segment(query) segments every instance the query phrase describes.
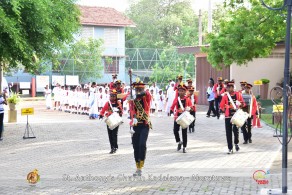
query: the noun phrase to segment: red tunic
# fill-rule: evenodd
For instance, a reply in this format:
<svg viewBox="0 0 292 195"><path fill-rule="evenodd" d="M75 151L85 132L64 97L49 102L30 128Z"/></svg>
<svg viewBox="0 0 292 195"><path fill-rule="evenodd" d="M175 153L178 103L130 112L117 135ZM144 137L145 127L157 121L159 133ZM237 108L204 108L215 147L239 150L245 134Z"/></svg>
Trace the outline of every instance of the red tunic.
<svg viewBox="0 0 292 195"><path fill-rule="evenodd" d="M113 111L110 106L109 103L110 102L107 102L102 109L100 113L101 117L102 116L106 115L107 117L111 115L113 112ZM122 106L120 101L115 101L117 102L111 102L113 108L115 107L119 109L119 113L121 117L122 115Z"/></svg>
<svg viewBox="0 0 292 195"><path fill-rule="evenodd" d="M178 104L179 104L178 99L178 97L176 97L173 102L172 106L171 106L170 110L174 112L175 110L174 119L175 121L179 115L185 111L185 110L182 110ZM186 109L186 107L192 107L192 103L190 99L186 96L181 100L185 100L185 105L183 105L184 107L184 109Z"/></svg>
<svg viewBox="0 0 292 195"><path fill-rule="evenodd" d="M116 84L114 82L110 82L109 86L110 90L116 89L115 88L114 84Z"/></svg>
<svg viewBox="0 0 292 195"><path fill-rule="evenodd" d="M137 100L142 99L143 101L143 106L144 110L148 117L149 117L150 113L150 108L151 98L152 98L150 93L147 91L146 90L146 95L145 95L141 98L136 98ZM130 111L131 119L132 119L130 123L131 126L133 126L133 121L134 115L135 115L139 114L137 113L137 109L135 105L133 100L130 100L129 103L130 107ZM145 121L146 124L149 124L147 123L149 122Z"/></svg>
<svg viewBox="0 0 292 195"><path fill-rule="evenodd" d="M232 104L229 102L229 98L228 98L227 94L225 94L222 99L220 105L220 109L223 111L225 111L225 117L231 117L230 114L230 109L235 109L237 108L233 108ZM241 104L242 107L246 106L245 105L245 103L242 97L242 94L238 92L234 92L233 94L230 94L230 96L236 95L236 100L238 100ZM237 107L236 102L234 102L235 105L238 109L238 105Z"/></svg>
<svg viewBox="0 0 292 195"><path fill-rule="evenodd" d="M224 84L221 84L221 86L219 86L219 83L216 83L213 88L213 91L215 95L215 98L218 98L221 94L221 90L223 90L224 86ZM217 89L218 85L221 89L220 91L220 88L218 93Z"/></svg>
<svg viewBox="0 0 292 195"><path fill-rule="evenodd" d="M193 93L194 97L194 102L193 104L192 99L190 93L188 96L192 104L191 109L192 107L192 111L196 112L196 105L198 101L198 97L194 94Z"/></svg>

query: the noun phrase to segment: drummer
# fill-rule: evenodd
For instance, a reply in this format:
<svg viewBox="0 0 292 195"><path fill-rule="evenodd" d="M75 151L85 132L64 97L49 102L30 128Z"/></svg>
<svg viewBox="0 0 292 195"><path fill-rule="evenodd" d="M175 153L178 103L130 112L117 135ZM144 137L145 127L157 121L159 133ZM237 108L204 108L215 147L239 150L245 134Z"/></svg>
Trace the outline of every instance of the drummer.
<svg viewBox="0 0 292 195"><path fill-rule="evenodd" d="M240 92L244 92L246 87L247 82L246 81L242 81L240 82L241 90L238 91Z"/></svg>
<svg viewBox="0 0 292 195"><path fill-rule="evenodd" d="M252 123L253 115L258 115L257 110L257 104L256 97L252 94L251 89L253 86L252 84L246 83L245 88L245 89L242 93L242 95L250 95L251 97L251 98L250 102L245 102L247 106L243 107L243 111L248 113L249 115L248 119L247 120L243 126L242 125L241 129L243 133L244 141L243 145L244 144L252 143L252 138L251 140L252 135L251 131L252 127Z"/></svg>
<svg viewBox="0 0 292 195"><path fill-rule="evenodd" d="M183 153L186 153L187 141L187 129L188 128L182 129L182 140L184 141L181 141L179 134L180 126L176 121L176 120L184 111L189 110L191 109L192 105L192 103L190 99L186 96L187 86L185 86L181 81L181 84L177 86L178 92L178 96L176 97L175 98L172 105L170 109L170 113L171 115L174 111L175 109L174 120L174 127L173 129L175 137L176 143L178 144L177 151L181 150L181 146L183 145ZM180 104L180 103L180 101L183 107L183 109Z"/></svg>
<svg viewBox="0 0 292 195"><path fill-rule="evenodd" d="M117 74L113 74L112 77L112 82L110 82L109 86L110 90L111 90L115 89L116 85L115 87L115 83L117 79L118 74L117 76Z"/></svg>
<svg viewBox="0 0 292 195"><path fill-rule="evenodd" d="M110 101L106 102L100 113L99 117L100 119L104 117L106 114L106 117L110 116L113 112L117 111L121 118L122 116L122 105L120 101L118 100L117 99L117 92L115 89L110 91ZM116 152L118 149L118 132L119 126L112 130L108 128L110 127L107 125L108 135L111 149L109 153L112 154L116 153Z"/></svg>
<svg viewBox="0 0 292 195"><path fill-rule="evenodd" d="M225 112L225 125L227 142L228 146L228 150L227 154L229 154L233 153L232 133L233 131L234 138L234 142L236 151L240 151L239 142L239 131L236 125L232 124L231 121L232 116L234 115L237 109L243 106L245 106L241 93L237 92L234 91L234 82L228 82L227 85L227 92L222 98L222 102L221 100L220 107L221 111Z"/></svg>

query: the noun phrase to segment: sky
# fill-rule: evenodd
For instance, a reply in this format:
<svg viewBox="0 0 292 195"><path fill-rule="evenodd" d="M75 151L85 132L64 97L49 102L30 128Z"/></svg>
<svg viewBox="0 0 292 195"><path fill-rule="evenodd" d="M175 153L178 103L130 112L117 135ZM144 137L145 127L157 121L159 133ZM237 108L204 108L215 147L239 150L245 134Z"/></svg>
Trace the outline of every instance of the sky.
<svg viewBox="0 0 292 195"><path fill-rule="evenodd" d="M124 12L129 6L129 2L132 0L78 0L77 3L83 5L96 6L111 7L116 9L119 11ZM208 4L209 0L191 0L193 9L194 9L197 13L199 9L206 10L208 9ZM215 4L221 3L222 4L224 0L212 0L213 8Z"/></svg>

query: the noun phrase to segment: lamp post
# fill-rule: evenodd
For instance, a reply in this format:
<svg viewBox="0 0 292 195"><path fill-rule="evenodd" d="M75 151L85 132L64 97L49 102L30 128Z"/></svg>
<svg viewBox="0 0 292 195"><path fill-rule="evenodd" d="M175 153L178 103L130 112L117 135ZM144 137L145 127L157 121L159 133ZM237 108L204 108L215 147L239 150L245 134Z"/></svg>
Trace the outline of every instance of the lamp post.
<svg viewBox="0 0 292 195"><path fill-rule="evenodd" d="M189 61L190 60L186 59L184 65L184 79L186 83L186 68L188 65Z"/></svg>
<svg viewBox="0 0 292 195"><path fill-rule="evenodd" d="M290 63L290 59L291 31L291 16L292 0L284 0L283 6L279 8L274 8L270 7L264 3L264 0L261 0L262 4L267 8L271 10L282 10L286 7L287 7L287 11L286 30L285 51L285 57L284 74L283 95L283 104L284 108L283 113L283 125L282 156L282 193L285 194L287 193L287 159L288 149L287 145L288 131L288 96L289 90L287 90L290 84L290 74L289 69Z"/></svg>

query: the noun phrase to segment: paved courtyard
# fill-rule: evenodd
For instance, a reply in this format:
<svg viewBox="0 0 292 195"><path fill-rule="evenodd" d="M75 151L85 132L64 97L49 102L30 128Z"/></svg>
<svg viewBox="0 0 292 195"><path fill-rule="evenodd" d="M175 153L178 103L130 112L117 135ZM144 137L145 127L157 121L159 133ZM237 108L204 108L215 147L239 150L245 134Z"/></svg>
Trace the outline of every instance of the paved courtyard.
<svg viewBox="0 0 292 195"><path fill-rule="evenodd" d="M273 137L274 130L266 126L260 129L253 129L253 143L245 145L240 144L240 151L227 156L227 145L225 135L224 121L205 117L205 107L200 107L197 114L196 129L195 133L188 134L188 142L187 153L177 152L173 131L173 119L169 117L151 117L154 129L149 132L147 156L142 178L133 178L132 174L135 170L135 166L129 130L128 119L124 118L124 123L119 130L119 151L113 155L108 154L110 150L105 123L97 120L89 120L87 116L76 115L50 110L45 110L44 101L23 101L20 107L35 107L35 115L29 117L29 121L37 139L22 139L25 129L26 117L18 115L18 123L5 123L4 139L0 144L0 165L1 169L0 180L0 194L229 194L260 194L262 189L281 188L281 146L277 139ZM253 173L259 170L263 170L270 173L265 176L269 183L261 186L253 178ZM27 174L37 168L40 176L40 180L36 185L29 184L26 180ZM292 188L291 160L289 166L290 170L288 187ZM240 143L243 143L243 135L240 133ZM289 148L291 152L292 147L290 143ZM7 113L4 118L7 122Z"/></svg>

